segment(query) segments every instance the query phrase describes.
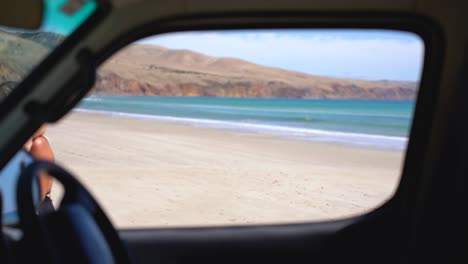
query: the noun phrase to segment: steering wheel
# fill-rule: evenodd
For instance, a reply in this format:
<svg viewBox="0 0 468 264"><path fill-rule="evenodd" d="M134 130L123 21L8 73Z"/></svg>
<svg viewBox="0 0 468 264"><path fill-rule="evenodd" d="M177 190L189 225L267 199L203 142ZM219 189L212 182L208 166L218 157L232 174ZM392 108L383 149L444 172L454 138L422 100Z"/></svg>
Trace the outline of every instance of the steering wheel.
<svg viewBox="0 0 468 264"><path fill-rule="evenodd" d="M28 248L28 254L23 254L27 261L32 257L42 263L130 263L130 258L117 232L97 202L78 180L65 170L56 164L44 161L35 161L24 170L18 181L17 201L20 227L23 231L22 249ZM59 208L55 211L42 215L38 215L33 200L33 193L25 190L32 190L33 181L42 173L46 173L60 182L64 188L64 196ZM28 256L30 251L33 255Z"/></svg>

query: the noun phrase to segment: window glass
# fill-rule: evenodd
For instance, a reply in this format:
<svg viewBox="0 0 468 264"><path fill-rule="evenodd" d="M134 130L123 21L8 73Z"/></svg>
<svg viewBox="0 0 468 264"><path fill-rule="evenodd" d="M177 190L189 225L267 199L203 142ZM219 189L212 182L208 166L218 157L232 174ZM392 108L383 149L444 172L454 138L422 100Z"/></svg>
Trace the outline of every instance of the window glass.
<svg viewBox="0 0 468 264"><path fill-rule="evenodd" d="M424 44L416 34L385 30L249 30L189 32L160 35L135 42L106 61L99 69L96 85L88 97L59 124L50 128L48 133L58 161L73 170L99 200L118 227L146 227L291 223L338 219L366 213L389 200L398 186L423 64Z"/></svg>
<svg viewBox="0 0 468 264"><path fill-rule="evenodd" d="M79 27L96 10L97 6L95 1L46 0L44 3L44 11L42 25L39 30L27 30L0 26L0 101L4 99L11 91L15 87L55 48L69 35Z"/></svg>

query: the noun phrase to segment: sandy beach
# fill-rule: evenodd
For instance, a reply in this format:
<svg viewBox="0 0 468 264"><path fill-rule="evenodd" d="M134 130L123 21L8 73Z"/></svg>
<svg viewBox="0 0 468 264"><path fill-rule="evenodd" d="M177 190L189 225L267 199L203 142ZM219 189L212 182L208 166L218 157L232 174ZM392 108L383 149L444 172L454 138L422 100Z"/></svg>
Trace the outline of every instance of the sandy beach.
<svg viewBox="0 0 468 264"><path fill-rule="evenodd" d="M119 227L144 227L226 225L265 223L284 223L326 220L361 214L380 205L392 195L399 180L403 153L399 151L370 149L308 141L293 140L277 136L231 131L150 120L140 120L96 114L73 112L58 124L50 126L47 133L56 155L57 161L73 172L89 189L102 205L115 225ZM58 200L57 192L52 196Z"/></svg>

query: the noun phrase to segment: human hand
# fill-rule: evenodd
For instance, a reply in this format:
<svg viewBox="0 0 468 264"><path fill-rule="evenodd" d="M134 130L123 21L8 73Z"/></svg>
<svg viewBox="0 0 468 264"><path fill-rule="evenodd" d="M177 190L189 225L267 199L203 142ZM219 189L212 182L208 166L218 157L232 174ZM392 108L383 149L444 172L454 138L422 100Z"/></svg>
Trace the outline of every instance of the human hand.
<svg viewBox="0 0 468 264"><path fill-rule="evenodd" d="M33 141L37 138L41 136L43 136L46 131L47 127L47 125L42 125L24 145L25 150L29 152L29 150L30 152L33 144Z"/></svg>
<svg viewBox="0 0 468 264"><path fill-rule="evenodd" d="M53 162L55 159L55 157L51 147L48 141L44 135L48 125L44 125L39 128L29 140L24 144L24 148L37 160L44 160ZM40 176L41 193L42 199L45 199L47 195L51 192L52 186L52 181L53 181L51 177L45 174Z"/></svg>

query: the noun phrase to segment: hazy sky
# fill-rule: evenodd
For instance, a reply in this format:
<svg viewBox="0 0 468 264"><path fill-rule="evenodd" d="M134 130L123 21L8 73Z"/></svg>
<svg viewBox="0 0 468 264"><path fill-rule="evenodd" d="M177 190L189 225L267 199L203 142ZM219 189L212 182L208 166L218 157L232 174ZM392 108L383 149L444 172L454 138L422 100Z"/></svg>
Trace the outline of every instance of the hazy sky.
<svg viewBox="0 0 468 264"><path fill-rule="evenodd" d="M232 57L244 59L255 63L314 74L345 78L401 80L419 80L422 68L424 48L422 40L415 34L397 31L371 30L288 30L236 31L187 32L167 34L145 39L138 43L155 44L176 49L187 49L218 57Z"/></svg>

